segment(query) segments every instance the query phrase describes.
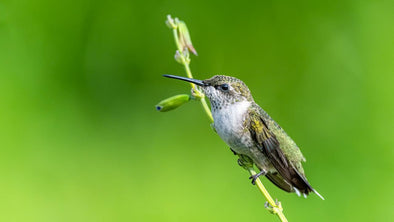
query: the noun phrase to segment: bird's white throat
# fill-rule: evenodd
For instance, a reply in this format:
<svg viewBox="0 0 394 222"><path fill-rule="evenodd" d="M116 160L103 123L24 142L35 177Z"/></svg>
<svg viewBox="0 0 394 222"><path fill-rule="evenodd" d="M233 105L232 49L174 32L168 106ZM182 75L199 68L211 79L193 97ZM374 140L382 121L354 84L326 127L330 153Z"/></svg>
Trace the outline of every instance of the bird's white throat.
<svg viewBox="0 0 394 222"><path fill-rule="evenodd" d="M212 109L214 121L213 125L216 131L223 140L231 147L238 144L232 144L236 141L239 140L242 135L243 127L245 118L245 114L252 103L248 101L235 102L237 103L230 104L220 109Z"/></svg>

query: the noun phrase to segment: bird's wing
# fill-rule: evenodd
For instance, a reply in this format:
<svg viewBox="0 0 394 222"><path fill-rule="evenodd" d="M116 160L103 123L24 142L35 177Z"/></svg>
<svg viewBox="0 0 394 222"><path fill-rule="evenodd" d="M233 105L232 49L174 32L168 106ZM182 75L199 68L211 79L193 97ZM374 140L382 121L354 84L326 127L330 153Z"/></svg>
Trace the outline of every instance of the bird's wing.
<svg viewBox="0 0 394 222"><path fill-rule="evenodd" d="M274 184L278 187L287 192L292 192L293 190L293 186L284 180L282 176L277 172L267 172L265 176Z"/></svg>
<svg viewBox="0 0 394 222"><path fill-rule="evenodd" d="M303 193L307 194L311 191L313 191L313 189L309 184L304 176L300 174L294 166L292 162L287 159L280 147L280 144L276 137L270 130L267 123L265 121L258 110L249 110L249 128L252 138L259 149L269 160L274 167L285 181L284 181ZM278 186L283 189L288 190L288 187L284 187ZM278 181L274 184L278 185Z"/></svg>

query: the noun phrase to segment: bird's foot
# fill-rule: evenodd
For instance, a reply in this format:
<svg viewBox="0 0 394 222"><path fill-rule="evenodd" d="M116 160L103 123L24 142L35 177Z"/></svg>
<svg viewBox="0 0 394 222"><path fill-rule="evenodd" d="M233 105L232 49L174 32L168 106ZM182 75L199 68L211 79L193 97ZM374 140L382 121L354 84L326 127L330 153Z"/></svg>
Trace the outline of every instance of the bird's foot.
<svg viewBox="0 0 394 222"><path fill-rule="evenodd" d="M253 180L251 182L254 186L255 184L255 182L257 179L259 177L266 174L267 172L265 170L261 170L260 172L256 174L249 177L249 179Z"/></svg>
<svg viewBox="0 0 394 222"><path fill-rule="evenodd" d="M239 166L243 167L244 169L249 171L249 169L253 168L253 161L248 157L244 155L238 154L237 154L239 157L238 162Z"/></svg>

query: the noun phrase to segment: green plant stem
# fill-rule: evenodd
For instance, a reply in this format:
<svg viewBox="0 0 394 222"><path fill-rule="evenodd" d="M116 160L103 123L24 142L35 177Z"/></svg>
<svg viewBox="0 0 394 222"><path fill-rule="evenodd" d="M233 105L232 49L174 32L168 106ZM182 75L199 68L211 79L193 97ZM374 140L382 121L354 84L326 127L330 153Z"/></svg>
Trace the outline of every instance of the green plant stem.
<svg viewBox="0 0 394 222"><path fill-rule="evenodd" d="M201 102L202 106L210 121L211 122L213 123L213 117L209 107L206 101L205 96L202 92L200 92L195 85L196 84L191 83L192 89L195 95L197 95L196 98ZM183 64L188 77L191 78L193 78L189 65L186 61L186 59L182 59ZM186 62L183 62L184 61Z"/></svg>
<svg viewBox="0 0 394 222"><path fill-rule="evenodd" d="M277 215L282 222L287 222L287 220L283 213L283 209L280 202L276 203L272 198L259 178L254 181L256 185L265 198L272 209L272 210L269 209L272 213ZM190 61L189 57L189 53L185 54L178 37L178 30L176 24L172 24L173 33L175 42L180 56L180 62L184 67L188 78L193 78L189 65ZM213 118L209 107L206 101L205 96L196 86L195 84L191 83L192 90L194 95L201 103L205 112L207 115L211 123L215 122ZM257 175L253 167L247 167L246 169L249 171L250 175Z"/></svg>
<svg viewBox="0 0 394 222"><path fill-rule="evenodd" d="M177 47L177 49L180 55L181 62L185 69L187 77L189 78L193 78L193 76L191 72L188 60L190 60L183 54L184 48L183 50L179 41L177 28L175 27L173 30L174 39ZM199 100L201 102L202 106L210 121L212 122L214 121L209 107L206 101L205 96L201 91L197 89L196 85L192 83L190 83L191 86L194 94Z"/></svg>
<svg viewBox="0 0 394 222"><path fill-rule="evenodd" d="M192 87L193 90L198 92L199 94L200 92L199 99L200 103L201 101L202 106L210 121L211 122L213 123L213 117L209 107L206 101L205 96L205 95L198 90L195 86L195 84L191 83ZM184 64L183 62L184 67L188 77L191 78L193 78L189 65L186 61Z"/></svg>
<svg viewBox="0 0 394 222"><path fill-rule="evenodd" d="M259 178L254 182L263 195L267 200L271 207L272 205L272 210L274 214L278 215L279 219L283 222L287 222L287 220L284 214L283 213L283 208L282 208L280 203L278 204L274 201ZM253 168L249 168L248 170L251 176L252 175L256 175L256 173L254 169Z"/></svg>

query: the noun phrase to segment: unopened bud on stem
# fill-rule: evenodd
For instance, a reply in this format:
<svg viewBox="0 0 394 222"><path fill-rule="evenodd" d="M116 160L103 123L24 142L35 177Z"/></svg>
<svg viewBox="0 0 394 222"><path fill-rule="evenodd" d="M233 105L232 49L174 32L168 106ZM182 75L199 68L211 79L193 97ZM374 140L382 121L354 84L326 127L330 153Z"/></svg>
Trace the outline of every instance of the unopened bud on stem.
<svg viewBox="0 0 394 222"><path fill-rule="evenodd" d="M163 100L156 105L156 109L161 112L164 112L172 110L177 108L182 105L186 103L190 100L190 95L184 94L180 94Z"/></svg>
<svg viewBox="0 0 394 222"><path fill-rule="evenodd" d="M194 47L193 47L189 32L188 30L185 22L181 21L176 18L175 21L178 27L178 31L179 39L181 45L183 49L186 48L191 52L196 55L197 55L197 53Z"/></svg>

